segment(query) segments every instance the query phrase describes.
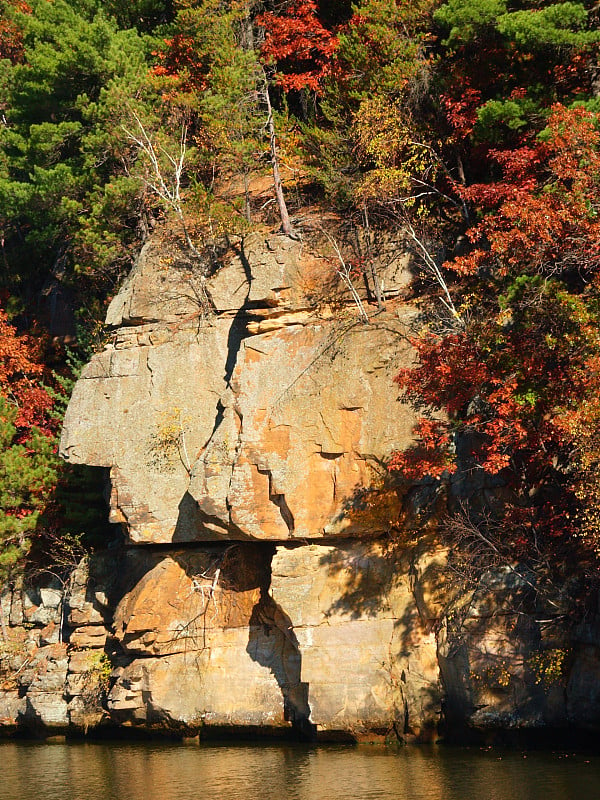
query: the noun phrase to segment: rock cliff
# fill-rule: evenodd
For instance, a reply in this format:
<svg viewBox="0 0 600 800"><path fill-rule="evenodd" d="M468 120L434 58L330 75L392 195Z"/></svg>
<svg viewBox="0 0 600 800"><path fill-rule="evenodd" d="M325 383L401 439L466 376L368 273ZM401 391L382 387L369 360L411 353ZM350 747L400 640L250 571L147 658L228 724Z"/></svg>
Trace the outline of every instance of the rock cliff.
<svg viewBox="0 0 600 800"><path fill-rule="evenodd" d="M361 531L349 512L354 496L373 482L387 456L411 441L412 412L394 400L393 375L411 354L405 337L412 310L400 307L393 313L382 313L365 326L352 310L336 314L314 306L302 292L307 270L314 277L316 257L304 253L302 244L275 235L261 241L254 235L208 283L207 290L217 310L209 319L204 318L192 290L198 280L189 265L177 266L147 246L122 292L111 303L107 322L117 327L109 345L87 365L76 387L64 425L62 453L70 461L111 468L111 520L123 523L131 543L146 544L238 539L273 540L310 539L337 534L377 533L371 529Z"/></svg>
<svg viewBox="0 0 600 800"><path fill-rule="evenodd" d="M383 485L387 457L410 444L414 415L394 394L393 375L413 358L407 336L414 310L397 299L410 279L408 259L397 242L381 270L389 308L361 322L355 306L335 284L335 267L303 243L279 236L254 234L232 244L223 266L207 280L171 239L152 238L108 312L109 342L89 363L78 381L65 420L61 449L67 461L110 468L110 519L122 526L126 544L82 562L66 583L7 588L2 597L3 638L0 718L5 730L82 731L106 724L190 736L228 731L314 737L429 739L439 736L442 721L453 730L599 726L598 632L593 622L569 629L556 599L545 608L532 588L534 579L511 566L490 573L469 593L459 591L431 525L402 543L390 536L390 520L399 518L401 496L390 488L373 507L368 492Z"/></svg>

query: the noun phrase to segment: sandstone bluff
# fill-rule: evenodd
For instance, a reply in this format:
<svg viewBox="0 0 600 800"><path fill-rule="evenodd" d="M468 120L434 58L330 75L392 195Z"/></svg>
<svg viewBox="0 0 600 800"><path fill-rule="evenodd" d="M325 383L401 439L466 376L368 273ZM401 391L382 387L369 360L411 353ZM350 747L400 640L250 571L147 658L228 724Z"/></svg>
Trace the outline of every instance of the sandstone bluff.
<svg viewBox="0 0 600 800"><path fill-rule="evenodd" d="M574 628L567 625L561 596L543 600L532 589L532 577L508 566L485 575L474 591L459 592L431 523L402 547L389 536L389 517L398 515L403 497L391 491L383 508L371 508L364 493L382 480L388 455L410 444L414 415L410 407L394 399L392 376L413 359L406 335L415 311L399 299L410 277L408 256L388 257L381 273L389 308L363 323L343 292L317 297L328 264L303 244L281 236L253 234L234 244L226 264L205 284L177 247L152 238L108 311L109 343L86 367L77 384L65 420L61 449L67 461L110 469L110 519L122 526L126 543L81 563L66 583L6 590L1 599L5 638L15 646L1 658L11 669L0 694L0 718L5 731L77 732L107 725L186 736L257 732L317 738L432 740L445 731L597 728L600 717L599 629L596 615ZM202 297L208 296L215 312L204 318Z"/></svg>

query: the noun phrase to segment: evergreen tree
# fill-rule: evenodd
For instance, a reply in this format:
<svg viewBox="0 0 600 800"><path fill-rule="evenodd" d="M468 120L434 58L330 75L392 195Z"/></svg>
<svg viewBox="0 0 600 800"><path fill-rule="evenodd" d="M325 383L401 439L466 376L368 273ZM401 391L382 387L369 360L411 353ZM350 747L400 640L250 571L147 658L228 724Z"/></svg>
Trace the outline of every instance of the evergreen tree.
<svg viewBox="0 0 600 800"><path fill-rule="evenodd" d="M4 104L4 123L0 131L0 195L2 239L4 244L5 286L24 295L41 286L48 274L81 287L82 277L88 293L94 285L110 286L128 259L127 250L140 234L135 231L141 211L141 183L131 175L131 165L119 126L127 99L142 92L151 42L140 37L135 30L119 30L113 20L105 15L101 3L33 0L31 7L12 14L12 24L17 25L22 43L22 57L12 64L3 63L1 75Z"/></svg>

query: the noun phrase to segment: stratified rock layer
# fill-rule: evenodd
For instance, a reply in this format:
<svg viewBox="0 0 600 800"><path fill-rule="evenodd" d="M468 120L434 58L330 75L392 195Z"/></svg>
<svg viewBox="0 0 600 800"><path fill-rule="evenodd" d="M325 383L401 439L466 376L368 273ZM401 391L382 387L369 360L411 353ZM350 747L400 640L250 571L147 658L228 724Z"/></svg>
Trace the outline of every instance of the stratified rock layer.
<svg viewBox="0 0 600 800"><path fill-rule="evenodd" d="M393 375L413 360L407 337L414 311L392 303L365 322L335 278L331 263L296 240L255 234L233 244L228 263L207 281L186 255L154 238L146 245L133 272L109 308L107 323L115 329L104 351L94 356L77 383L65 420L61 451L69 461L111 468L111 520L122 524L126 545L84 561L63 584L53 579L43 587L14 586L1 596L0 722L4 730L83 731L105 724L186 736L224 732L289 734L311 738L436 738L442 720L447 732L600 726L600 635L593 619L575 629L568 627L568 591L541 604L534 577L509 566L491 572L467 592L447 567L447 552L435 544L434 527L391 538L389 521L398 519L400 496L391 489L373 505L369 489L381 486L386 458L410 444L414 413L395 398ZM408 257L387 245L386 263L378 265L387 296L398 296L409 279ZM366 305L367 293L362 287L356 297Z"/></svg>
<svg viewBox="0 0 600 800"><path fill-rule="evenodd" d="M361 491L370 486L391 453L408 445L414 420L411 410L394 399L393 375L412 358L406 335L413 312L406 308L376 315L368 325L358 319L355 307L326 318L309 309L309 299L302 296L302 267L314 271L316 258L302 258L302 246L283 237L272 237L259 245L255 239L207 284L206 295L231 298L230 307L222 299L223 314L203 319L188 285L199 285L193 273L164 267L158 255L147 249L109 312L109 322L130 325L118 329L104 351L94 356L77 383L65 420L61 448L64 458L74 462L111 468L111 520L123 523L131 542L150 544L221 539L312 539L334 534L377 533L371 526L365 531L350 513ZM243 285L246 300L237 297Z"/></svg>
<svg viewBox="0 0 600 800"><path fill-rule="evenodd" d="M598 729L600 710L598 676L599 626L591 620L569 628L563 612L532 604L531 577L507 568L488 573L473 592L460 592L448 579L444 553L425 537L418 546L398 548L383 540L340 539L334 544L279 544L239 542L201 545L168 551L136 546L83 561L63 587L56 582L40 589L18 587L2 594L3 642L1 654L0 727L6 734L23 729L38 733L84 732L103 724L184 736L259 732L322 739L394 738L423 741L438 737L440 719L448 736L530 730Z"/></svg>

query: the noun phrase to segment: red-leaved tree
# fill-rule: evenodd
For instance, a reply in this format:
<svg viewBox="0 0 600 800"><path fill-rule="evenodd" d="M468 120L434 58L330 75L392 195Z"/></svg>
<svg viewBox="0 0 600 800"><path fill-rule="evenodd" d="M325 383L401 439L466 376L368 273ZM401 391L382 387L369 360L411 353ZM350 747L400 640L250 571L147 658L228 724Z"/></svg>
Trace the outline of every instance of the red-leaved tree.
<svg viewBox="0 0 600 800"><path fill-rule="evenodd" d="M479 488L496 486L491 503L506 548L515 558L535 553L555 553L559 543L581 543L574 536L585 527L592 495L600 493L597 437L581 437L582 425L599 420L597 401L600 393L600 142L597 116L584 110L554 106L546 129L531 146L493 154L503 173L498 182L464 189L464 199L486 212L480 223L469 231L472 251L444 266L456 275L454 297L464 296L460 322L450 331L427 330L413 340L418 359L414 367L402 370L396 379L406 396L426 412L415 430L415 446L394 456L389 467L404 474L407 479L464 480ZM482 494L473 489L462 501L481 510Z"/></svg>
<svg viewBox="0 0 600 800"><path fill-rule="evenodd" d="M338 40L334 33L323 25L318 16L318 6L316 0L293 0L278 14L267 12L257 17L257 23L265 28L266 36L261 51L261 55L265 62L276 66L276 79L285 91L307 89L321 93L323 80L332 70L332 59L338 47Z"/></svg>
<svg viewBox="0 0 600 800"><path fill-rule="evenodd" d="M41 382L43 368L39 362L35 344L27 336L20 336L9 322L4 311L0 308L0 577L6 578L27 554L32 536L57 484L59 471L59 462L56 453L56 433L57 421L51 416L52 400Z"/></svg>

